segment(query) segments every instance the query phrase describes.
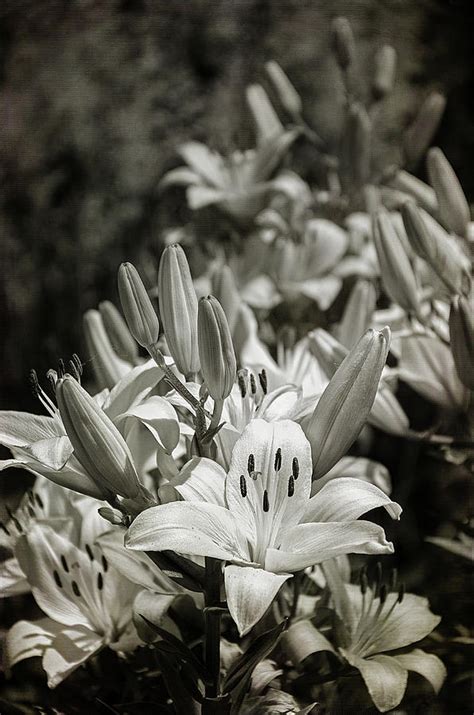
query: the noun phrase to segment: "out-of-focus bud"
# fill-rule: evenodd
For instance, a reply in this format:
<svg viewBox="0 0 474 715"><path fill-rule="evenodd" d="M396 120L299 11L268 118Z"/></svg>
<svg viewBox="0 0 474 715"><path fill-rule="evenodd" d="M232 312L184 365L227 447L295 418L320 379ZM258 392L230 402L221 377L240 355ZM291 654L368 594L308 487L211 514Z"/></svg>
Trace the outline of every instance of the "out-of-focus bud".
<svg viewBox="0 0 474 715"><path fill-rule="evenodd" d="M403 149L406 161L409 166L414 166L423 157L437 130L444 112L446 104L446 100L444 96L438 92L432 91L425 99L412 123L406 130L403 137Z"/></svg>
<svg viewBox="0 0 474 715"><path fill-rule="evenodd" d="M355 285L346 304L337 332L339 340L345 347L351 348L364 333L368 329L372 319L376 304L376 293L374 284L370 281L359 279Z"/></svg>
<svg viewBox="0 0 474 715"><path fill-rule="evenodd" d="M229 395L236 378L236 360L228 323L223 309L218 300L213 295L200 299L198 313L198 326L199 352L203 377L210 394L214 400L223 400Z"/></svg>
<svg viewBox="0 0 474 715"><path fill-rule="evenodd" d="M118 288L122 307L129 330L137 342L143 347L147 348L157 342L159 334L159 321L146 289L135 267L130 263L121 263L118 274Z"/></svg>
<svg viewBox="0 0 474 715"><path fill-rule="evenodd" d="M304 427L306 435L311 444L313 461L313 478L317 479L329 471L346 452L357 437L367 418L372 407L388 352L390 341L390 331L387 326L380 332L370 330L366 332L348 354L336 371L322 395L313 413Z"/></svg>
<svg viewBox="0 0 474 715"><path fill-rule="evenodd" d="M194 374L200 369L197 334L197 325L198 303L188 263L182 247L178 244L172 244L165 249L160 260L158 279L158 287L160 314L169 351L174 360L179 371L185 375Z"/></svg>
<svg viewBox="0 0 474 715"><path fill-rule="evenodd" d="M127 525L123 515L119 510L108 507L102 507L98 509L100 516L113 525L118 526L123 525Z"/></svg>
<svg viewBox="0 0 474 715"><path fill-rule="evenodd" d="M452 237L447 234L443 235L443 230L439 227L440 231L434 230L434 226L427 223L428 214L424 216L414 202L408 200L402 208L402 215L407 235L411 245L416 254L427 262L451 294L467 293L470 282L468 263L466 259ZM430 217L431 223L435 224L435 220Z"/></svg>
<svg viewBox="0 0 474 715"><path fill-rule="evenodd" d="M342 70L346 70L353 62L355 53L355 44L352 29L348 20L344 17L336 17L332 23L332 47L337 61Z"/></svg>
<svg viewBox="0 0 474 715"><path fill-rule="evenodd" d="M61 417L67 434L74 449L74 454L94 482L105 491L132 499L138 495L141 487L128 446L120 433L111 420L74 378L67 375L56 384L56 396Z"/></svg>
<svg viewBox="0 0 474 715"><path fill-rule="evenodd" d="M265 68L277 92L281 103L285 110L294 118L300 117L302 110L302 104L301 99L293 85L281 67L277 62L272 60L266 63Z"/></svg>
<svg viewBox="0 0 474 715"><path fill-rule="evenodd" d="M122 361L114 351L105 329L101 315L99 311L90 309L84 314L83 321L83 325L87 348L95 376L99 389L107 388L112 389L115 385L130 369L130 365Z"/></svg>
<svg viewBox="0 0 474 715"><path fill-rule="evenodd" d="M403 193L404 197L400 204L400 206L410 197L416 200L419 205L431 214L436 214L438 210L438 204L435 192L430 186L405 170L394 171L388 180L391 187Z"/></svg>
<svg viewBox="0 0 474 715"><path fill-rule="evenodd" d="M472 303L472 298L469 300L463 297L455 296L451 304L449 320L449 325L451 348L457 372L459 377L463 384L471 390L474 390L474 306Z"/></svg>
<svg viewBox="0 0 474 715"><path fill-rule="evenodd" d="M256 126L259 141L273 138L283 132L284 128L273 107L264 88L258 84L252 84L247 87L246 94L247 103Z"/></svg>
<svg viewBox="0 0 474 715"><path fill-rule="evenodd" d="M440 219L447 229L461 236L465 236L470 218L469 206L459 181L451 165L442 151L439 147L434 147L428 151L427 160L427 165L429 180L435 191L438 201Z"/></svg>
<svg viewBox="0 0 474 715"><path fill-rule="evenodd" d="M381 272L383 286L391 299L410 313L418 314L420 307L418 287L415 275L402 241L393 224L388 213L382 209L375 214L373 221L373 235Z"/></svg>
<svg viewBox="0 0 474 715"><path fill-rule="evenodd" d="M348 190L361 189L368 182L370 175L371 141L371 122L367 111L361 104L353 103L350 107L348 112L345 129L342 140L340 170L343 183Z"/></svg>
<svg viewBox="0 0 474 715"><path fill-rule="evenodd" d="M381 100L392 91L395 79L397 55L395 49L389 45L382 45L375 54L375 68L372 86L372 91L373 95L376 100Z"/></svg>
<svg viewBox="0 0 474 715"><path fill-rule="evenodd" d="M113 349L120 358L135 365L138 356L138 352L137 345L130 332L121 314L116 307L111 301L104 301L99 304L99 311L107 334Z"/></svg>
<svg viewBox="0 0 474 715"><path fill-rule="evenodd" d="M214 295L218 300L224 309L231 333L233 335L240 310L241 304L240 295L237 288L232 270L228 265L222 265L215 270L212 275L212 290Z"/></svg>

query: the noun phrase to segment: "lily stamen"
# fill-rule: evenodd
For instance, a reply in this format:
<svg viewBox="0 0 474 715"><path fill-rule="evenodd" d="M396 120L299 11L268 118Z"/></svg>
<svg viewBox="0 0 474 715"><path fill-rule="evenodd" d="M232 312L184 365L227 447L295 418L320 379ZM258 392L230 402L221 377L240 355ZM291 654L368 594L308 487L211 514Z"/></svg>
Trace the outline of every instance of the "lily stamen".
<svg viewBox="0 0 474 715"><path fill-rule="evenodd" d="M40 386L36 370L32 369L29 377L30 383L33 393L39 400L45 409L51 417L55 417L57 415L58 411L56 407L50 398Z"/></svg>

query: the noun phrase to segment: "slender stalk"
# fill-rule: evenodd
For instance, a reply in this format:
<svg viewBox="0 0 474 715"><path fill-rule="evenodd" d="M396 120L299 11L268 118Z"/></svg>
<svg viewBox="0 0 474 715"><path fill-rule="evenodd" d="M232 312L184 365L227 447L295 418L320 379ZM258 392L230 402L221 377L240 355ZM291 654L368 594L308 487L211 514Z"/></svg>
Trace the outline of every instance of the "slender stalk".
<svg viewBox="0 0 474 715"><path fill-rule="evenodd" d="M206 699L216 699L220 693L220 623L221 613L219 609L222 573L220 561L206 556L205 563L205 636L205 658L206 668L210 677L210 681L206 683L205 690ZM209 707L203 704L203 715L216 711L213 704L209 703Z"/></svg>

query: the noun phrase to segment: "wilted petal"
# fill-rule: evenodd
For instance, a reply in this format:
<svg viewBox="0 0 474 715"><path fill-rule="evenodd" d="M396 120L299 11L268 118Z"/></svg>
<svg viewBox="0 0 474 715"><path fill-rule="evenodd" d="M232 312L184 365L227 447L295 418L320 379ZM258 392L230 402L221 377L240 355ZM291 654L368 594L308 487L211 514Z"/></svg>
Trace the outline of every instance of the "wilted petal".
<svg viewBox="0 0 474 715"><path fill-rule="evenodd" d="M442 686L447 674L446 668L442 662L437 656L427 653L420 649L415 649L409 653L392 656L402 667L417 673L426 679L432 686L435 692L438 693Z"/></svg>
<svg viewBox="0 0 474 715"><path fill-rule="evenodd" d="M357 657L341 649L342 653L351 665L360 671L371 697L378 710L382 712L386 712L394 708L401 702L406 689L408 676L407 670L392 657L383 655L376 656L368 660Z"/></svg>
<svg viewBox="0 0 474 715"><path fill-rule="evenodd" d="M307 522L350 521L355 520L367 512L380 507L384 507L393 519L398 519L402 510L400 506L394 502L382 491L374 485L362 480L349 477L340 477L330 481L314 496L308 502L302 521Z"/></svg>
<svg viewBox="0 0 474 715"><path fill-rule="evenodd" d="M229 611L238 628L240 635L245 635L263 616L272 602L276 594L284 582L291 577L291 574L277 574L261 569L244 566L230 565L225 568L225 586Z"/></svg>

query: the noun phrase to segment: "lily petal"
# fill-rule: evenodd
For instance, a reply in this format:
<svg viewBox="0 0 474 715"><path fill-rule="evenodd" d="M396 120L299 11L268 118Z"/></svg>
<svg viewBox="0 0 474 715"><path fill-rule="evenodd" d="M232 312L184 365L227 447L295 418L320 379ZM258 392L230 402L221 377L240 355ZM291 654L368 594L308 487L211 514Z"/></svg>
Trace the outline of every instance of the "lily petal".
<svg viewBox="0 0 474 715"><path fill-rule="evenodd" d="M285 534L279 549L268 549L266 553L265 568L276 572L289 571L294 572L308 567L345 553L378 554L393 553L393 545L386 540L384 530L371 522L359 520L344 523L334 522L305 524L301 524L290 529Z"/></svg>
<svg viewBox="0 0 474 715"><path fill-rule="evenodd" d="M438 693L442 686L447 674L446 668L442 662L437 656L427 653L420 649L415 649L409 653L392 656L402 667L417 673L426 679L432 686L435 692Z"/></svg>
<svg viewBox="0 0 474 715"><path fill-rule="evenodd" d="M56 636L50 647L45 650L43 657L42 665L48 676L48 686L53 689L59 684L91 656L105 645L103 641L96 633L79 626L74 628L67 628Z"/></svg>
<svg viewBox="0 0 474 715"><path fill-rule="evenodd" d="M341 651L351 665L360 671L371 697L378 710L382 712L386 712L396 707L401 701L406 690L408 675L406 669L391 656L379 655L369 659L359 658L341 649Z"/></svg>
<svg viewBox="0 0 474 715"><path fill-rule="evenodd" d="M56 436L54 437L40 440L28 445L23 446L23 450L45 466L58 471L63 468L73 452L72 444L67 436Z"/></svg>
<svg viewBox="0 0 474 715"><path fill-rule="evenodd" d="M41 440L46 440L55 437L63 436L65 432L60 426L59 422L50 417L31 414L26 412L8 411L0 411L0 444L9 447L25 447Z"/></svg>
<svg viewBox="0 0 474 715"><path fill-rule="evenodd" d="M180 435L179 421L174 407L165 398L158 396L153 396L148 398L142 403L129 409L115 419L116 424L122 422L128 418L136 418L148 429L162 449L169 453L173 451L178 443Z"/></svg>
<svg viewBox="0 0 474 715"><path fill-rule="evenodd" d="M225 486L225 472L220 465L210 459L195 457L185 464L176 478L169 482L181 495L186 501L195 502L205 502L215 504L225 508L224 490Z"/></svg>
<svg viewBox="0 0 474 715"><path fill-rule="evenodd" d="M230 565L224 569L226 593L229 611L238 628L241 637L249 632L254 625L261 619L269 607L278 591L287 579L291 578L291 574L277 574L261 569L244 566Z"/></svg>
<svg viewBox="0 0 474 715"><path fill-rule="evenodd" d="M16 558L9 558L0 563L0 598L5 598L30 592L30 586Z"/></svg>
<svg viewBox="0 0 474 715"><path fill-rule="evenodd" d="M338 521L346 522L355 520L367 512L380 507L384 507L393 519L399 519L402 509L398 504L392 501L384 492L374 485L359 479L348 477L340 477L330 481L314 496L308 502L302 521L307 522L319 522Z"/></svg>
<svg viewBox="0 0 474 715"><path fill-rule="evenodd" d="M5 649L4 656L7 669L9 669L22 660L33 657L42 657L56 636L60 633L63 626L48 617L32 622L22 620L15 623L12 628L8 631L5 641Z"/></svg>

